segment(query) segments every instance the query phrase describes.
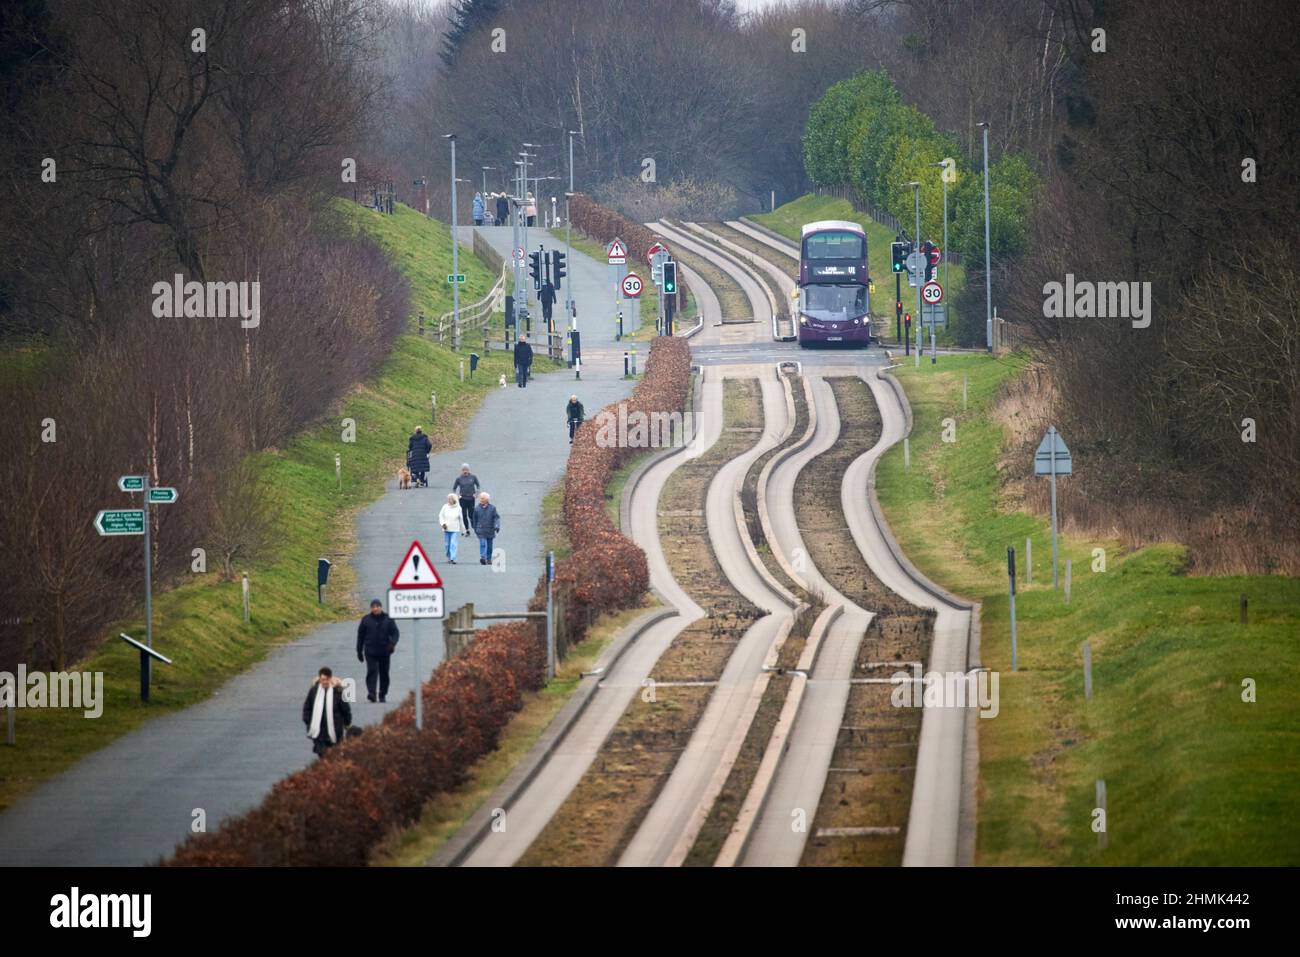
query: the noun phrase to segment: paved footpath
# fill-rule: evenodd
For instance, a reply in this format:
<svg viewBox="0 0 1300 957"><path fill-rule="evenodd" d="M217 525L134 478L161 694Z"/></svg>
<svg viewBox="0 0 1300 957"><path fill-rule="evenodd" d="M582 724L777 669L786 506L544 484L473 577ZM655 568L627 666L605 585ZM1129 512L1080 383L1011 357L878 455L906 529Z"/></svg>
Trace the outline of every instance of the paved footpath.
<svg viewBox="0 0 1300 957"><path fill-rule="evenodd" d="M442 659L441 622L399 622L403 636L392 665L392 684L387 705L364 700L364 667L355 660L356 618L322 627L274 651L259 665L227 682L208 701L152 721L85 758L0 815L0 865L138 865L157 862L188 836L195 808L205 811L208 829L258 804L276 781L314 761L300 721L301 704L319 666L328 663L339 677L357 679L359 701L353 705L356 724L372 724L401 702L413 687L413 632L418 628L422 671L427 675ZM443 577L448 608L472 601L481 612L523 611L545 563L539 529L542 497L563 474L569 448L563 410L569 395L576 391L591 417L604 405L628 394L633 383L622 379L621 347L615 345L613 322L594 322L595 304L610 299L607 265L573 251L570 272L583 336L584 368L581 382L568 370L539 376L523 391L512 384L488 394L468 429L464 448L431 456L430 488L401 491L392 481L384 495L360 514L354 562L358 576L357 617L371 597L386 598L387 585L412 538L420 538ZM462 537L458 565L446 565L436 515L462 462L468 462L501 511L502 532L495 542L504 559L501 571L478 565L478 539ZM503 255L510 255L510 229L503 227L480 230Z"/></svg>

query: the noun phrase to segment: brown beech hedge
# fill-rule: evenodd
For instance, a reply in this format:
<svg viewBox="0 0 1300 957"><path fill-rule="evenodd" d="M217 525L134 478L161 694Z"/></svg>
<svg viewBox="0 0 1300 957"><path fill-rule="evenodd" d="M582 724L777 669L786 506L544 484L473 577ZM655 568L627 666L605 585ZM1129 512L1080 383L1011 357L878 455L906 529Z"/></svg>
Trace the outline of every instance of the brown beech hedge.
<svg viewBox="0 0 1300 957"><path fill-rule="evenodd" d="M347 739L321 759L277 783L258 807L227 822L212 833L191 836L166 864L173 866L353 866L365 864L372 849L388 832L415 822L431 796L459 785L474 762L497 746L500 731L523 703L523 694L543 686L546 654L544 630L530 622L512 622L483 629L460 655L443 662L422 686L425 729L415 731L413 696L358 738ZM563 513L573 552L557 564L557 587L567 589L566 625L572 641L579 640L598 613L637 605L649 585L645 554L612 523L605 509L605 491L614 472L635 450L597 445L597 421L587 421L576 434L566 470ZM627 412L675 412L683 409L689 384L690 352L685 339L654 339L643 378L627 401ZM545 582L541 580L530 606L544 608ZM299 690L294 689L285 719L294 722ZM617 415L617 404L603 410Z"/></svg>

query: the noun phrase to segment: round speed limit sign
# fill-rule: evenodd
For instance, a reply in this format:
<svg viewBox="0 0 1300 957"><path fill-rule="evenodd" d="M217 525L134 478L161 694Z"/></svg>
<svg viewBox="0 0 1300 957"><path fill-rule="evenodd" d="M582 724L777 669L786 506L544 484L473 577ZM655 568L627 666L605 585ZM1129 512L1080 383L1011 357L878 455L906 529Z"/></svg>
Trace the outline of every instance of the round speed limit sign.
<svg viewBox="0 0 1300 957"><path fill-rule="evenodd" d="M522 262L525 258L525 250L521 247L516 247L513 252L513 257L515 261Z"/></svg>
<svg viewBox="0 0 1300 957"><path fill-rule="evenodd" d="M622 291L624 295L630 298L635 298L640 296L643 288L643 283L640 277L635 273L630 273L623 278L621 285Z"/></svg>
<svg viewBox="0 0 1300 957"><path fill-rule="evenodd" d="M939 283L931 281L922 286L921 295L924 302L932 305L940 303L943 298L943 290Z"/></svg>

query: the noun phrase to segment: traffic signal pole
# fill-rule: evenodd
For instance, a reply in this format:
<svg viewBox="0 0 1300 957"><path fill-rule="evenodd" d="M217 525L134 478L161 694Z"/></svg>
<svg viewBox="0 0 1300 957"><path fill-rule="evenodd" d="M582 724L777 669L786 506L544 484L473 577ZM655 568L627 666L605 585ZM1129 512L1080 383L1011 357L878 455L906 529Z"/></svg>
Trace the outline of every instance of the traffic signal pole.
<svg viewBox="0 0 1300 957"><path fill-rule="evenodd" d="M901 325L902 319L901 288L901 273L895 271L896 287L896 294L895 298L896 308L896 339L901 342L903 338Z"/></svg>

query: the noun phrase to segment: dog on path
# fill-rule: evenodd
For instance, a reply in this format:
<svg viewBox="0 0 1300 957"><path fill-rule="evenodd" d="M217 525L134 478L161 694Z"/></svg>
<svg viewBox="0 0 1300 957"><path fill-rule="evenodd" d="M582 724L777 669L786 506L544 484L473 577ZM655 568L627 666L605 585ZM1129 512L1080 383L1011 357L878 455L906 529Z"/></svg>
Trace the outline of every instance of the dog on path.
<svg viewBox="0 0 1300 957"><path fill-rule="evenodd" d="M409 489L411 486L411 471L406 466L400 467L398 473L399 489Z"/></svg>
<svg viewBox="0 0 1300 957"><path fill-rule="evenodd" d="M499 388L506 388L506 378L503 372L499 378Z"/></svg>

